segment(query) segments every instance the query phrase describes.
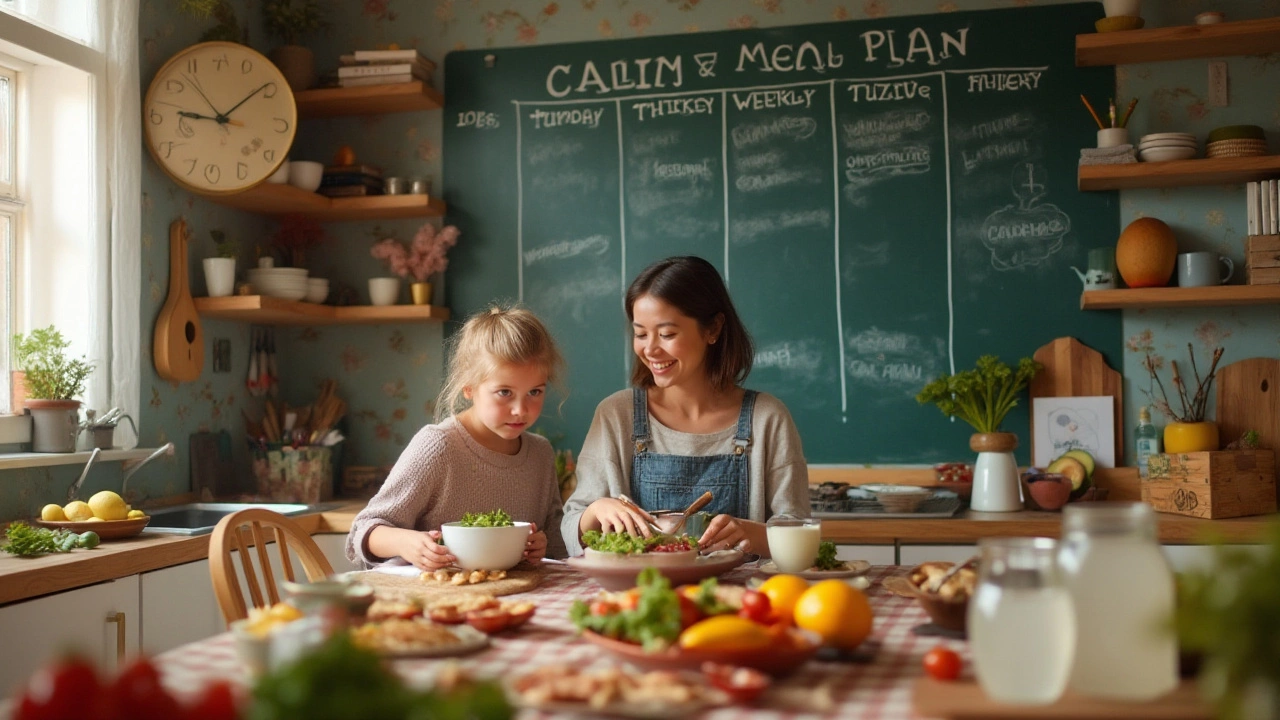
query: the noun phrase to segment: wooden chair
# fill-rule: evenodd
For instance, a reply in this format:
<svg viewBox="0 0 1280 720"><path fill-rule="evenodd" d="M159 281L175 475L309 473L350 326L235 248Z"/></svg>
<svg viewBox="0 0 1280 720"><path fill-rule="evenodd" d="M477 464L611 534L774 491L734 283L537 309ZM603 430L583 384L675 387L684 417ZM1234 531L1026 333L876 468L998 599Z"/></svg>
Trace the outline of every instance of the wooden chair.
<svg viewBox="0 0 1280 720"><path fill-rule="evenodd" d="M317 544L303 528L290 518L264 508L249 508L231 514L221 519L211 534L209 557L212 582L219 606L227 624L249 616L233 555L237 553L253 607L271 606L280 600L268 546L274 540L285 580L296 581L289 549L297 553L309 582L319 580L333 574L332 567ZM256 548L258 571L254 567L250 547Z"/></svg>

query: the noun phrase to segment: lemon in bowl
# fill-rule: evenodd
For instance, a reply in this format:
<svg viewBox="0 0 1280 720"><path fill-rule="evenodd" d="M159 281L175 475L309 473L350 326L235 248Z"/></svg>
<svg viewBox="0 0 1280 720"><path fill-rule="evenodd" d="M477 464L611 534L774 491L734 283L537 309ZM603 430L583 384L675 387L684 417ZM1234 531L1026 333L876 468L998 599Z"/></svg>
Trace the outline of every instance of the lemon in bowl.
<svg viewBox="0 0 1280 720"><path fill-rule="evenodd" d="M104 490L93 495L88 501L88 505L92 512L93 516L106 521L122 520L126 519L130 509L121 496L112 491Z"/></svg>

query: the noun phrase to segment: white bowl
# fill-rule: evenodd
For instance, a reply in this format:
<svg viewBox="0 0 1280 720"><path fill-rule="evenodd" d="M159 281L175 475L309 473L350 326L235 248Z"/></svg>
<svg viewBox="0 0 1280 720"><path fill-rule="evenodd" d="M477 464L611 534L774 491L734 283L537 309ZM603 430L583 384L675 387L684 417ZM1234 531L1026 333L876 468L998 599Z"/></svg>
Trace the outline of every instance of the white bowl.
<svg viewBox="0 0 1280 720"><path fill-rule="evenodd" d="M266 182L272 184L287 184L289 181L289 174L290 162L286 159L272 175L267 178Z"/></svg>
<svg viewBox="0 0 1280 720"><path fill-rule="evenodd" d="M443 543L457 560L457 565L466 570L506 570L518 564L522 558L526 543L531 532L531 524L527 522L516 522L510 527L465 527L456 522L443 524L441 530Z"/></svg>
<svg viewBox="0 0 1280 720"><path fill-rule="evenodd" d="M259 277L265 278L269 277L288 278L307 278L309 271L305 268L286 268L252 268L247 270L247 274L250 278Z"/></svg>
<svg viewBox="0 0 1280 720"><path fill-rule="evenodd" d="M324 285L310 286L309 285L305 296L305 301L312 303L323 303L327 298L329 291L327 284Z"/></svg>
<svg viewBox="0 0 1280 720"><path fill-rule="evenodd" d="M323 642L327 637L321 616L308 616L273 628L264 635L258 635L248 630L248 618L232 622L230 629L233 635L235 650L241 661L253 675L259 675L292 662Z"/></svg>
<svg viewBox="0 0 1280 720"><path fill-rule="evenodd" d="M916 486L905 485L869 484L860 486L861 489L873 494L887 512L906 513L913 512L919 504L933 495L933 490Z"/></svg>
<svg viewBox="0 0 1280 720"><path fill-rule="evenodd" d="M1196 153L1196 148L1190 147L1154 147L1152 148L1142 149L1139 154L1140 159L1145 162L1157 162L1188 159L1195 157Z"/></svg>
<svg viewBox="0 0 1280 720"><path fill-rule="evenodd" d="M290 161L288 175L290 184L312 193L319 188L323 177L324 164L318 162L310 161Z"/></svg>

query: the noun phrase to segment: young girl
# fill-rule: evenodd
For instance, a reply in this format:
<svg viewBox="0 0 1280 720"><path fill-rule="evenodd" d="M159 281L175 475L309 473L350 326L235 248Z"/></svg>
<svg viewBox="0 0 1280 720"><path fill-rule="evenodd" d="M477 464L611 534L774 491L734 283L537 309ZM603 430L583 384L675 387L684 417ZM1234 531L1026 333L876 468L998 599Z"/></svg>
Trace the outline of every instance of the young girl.
<svg viewBox="0 0 1280 720"><path fill-rule="evenodd" d="M567 555L558 531L563 511L554 465L553 449L545 438L527 432L541 413L548 384L554 382L563 362L550 334L534 314L525 309L493 307L470 318L454 339L448 378L437 403L436 424L424 426L405 448L380 491L355 518L345 546L347 558L367 568L383 564L410 564L425 571L449 566L456 560L440 542L440 525L461 519L464 514L504 509L513 519L535 524L523 557L535 562L547 555L560 559Z"/></svg>
<svg viewBox="0 0 1280 720"><path fill-rule="evenodd" d="M648 536L647 515L617 499L626 493L646 510L683 509L708 489L715 497L706 509L715 515L698 541L703 548L722 549L737 546L769 555L765 522L771 514L809 515L807 468L797 430L784 404L774 396L742 388L753 361L752 343L718 272L708 261L695 257L672 257L650 265L629 285L624 304L631 327L635 357L631 381L633 388L616 393L600 402L577 463L578 486L566 506L561 532L567 546L579 554L581 533L592 529Z"/></svg>

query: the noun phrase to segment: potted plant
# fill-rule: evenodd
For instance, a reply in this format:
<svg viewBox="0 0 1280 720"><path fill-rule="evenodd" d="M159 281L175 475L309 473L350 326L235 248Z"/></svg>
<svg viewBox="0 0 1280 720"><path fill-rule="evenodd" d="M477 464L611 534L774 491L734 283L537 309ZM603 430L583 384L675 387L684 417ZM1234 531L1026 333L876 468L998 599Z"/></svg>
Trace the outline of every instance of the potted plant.
<svg viewBox="0 0 1280 720"><path fill-rule="evenodd" d="M227 0L180 0L179 5L180 9L198 20L213 19L217 21L216 25L203 33L198 40L202 42L213 41L244 42L244 34L238 23L234 10Z"/></svg>
<svg viewBox="0 0 1280 720"><path fill-rule="evenodd" d="M937 377L916 396L920 404L935 403L946 416L956 417L970 424L976 432L970 438L970 449L978 453L974 471L971 508L982 511L1003 512L1022 510L1024 502L1021 483L1013 451L1017 446L1017 435L1000 431L1001 424L1010 410L1017 405L1019 394L1044 365L1030 358L1021 358L1015 371L992 354L979 357L975 369Z"/></svg>
<svg viewBox="0 0 1280 720"><path fill-rule="evenodd" d="M26 408L33 418L32 448L34 452L74 452L79 427L78 411L81 403L73 398L83 393L86 381L94 367L86 358L69 358L66 351L71 345L52 325L46 328L33 330L29 335L17 334L13 340L15 366L24 371L27 391Z"/></svg>
<svg viewBox="0 0 1280 720"><path fill-rule="evenodd" d="M209 297L223 297L231 295L234 289L236 261L239 250L239 242L225 239L225 233L220 230L211 230L210 234L215 244L216 256L204 258L202 262L206 281L207 293Z"/></svg>
<svg viewBox="0 0 1280 720"><path fill-rule="evenodd" d="M304 266L306 250L321 243L325 237L323 225L303 215L292 214L283 216L280 226L271 239L272 245L279 251L282 264L290 267L299 268Z"/></svg>
<svg viewBox="0 0 1280 720"><path fill-rule="evenodd" d="M268 34L278 38L283 44L271 53L270 58L285 76L291 89L296 92L308 89L316 83L314 55L311 50L299 44L303 36L329 27L329 23L323 16L318 0L268 0L263 6L265 28Z"/></svg>
<svg viewBox="0 0 1280 720"><path fill-rule="evenodd" d="M1159 392L1159 398L1148 392L1157 410L1173 420L1163 429L1164 452L1171 454L1204 451L1215 451L1221 448L1217 423L1206 420L1208 396L1216 373L1216 368L1224 351L1222 347L1215 348L1208 372L1203 378L1199 374L1192 345L1188 343L1191 366L1196 384L1194 395L1188 396L1188 386L1183 378L1176 361L1171 361L1172 381L1181 410L1175 411L1169 401L1165 388L1156 371L1163 362L1147 353L1142 362Z"/></svg>
<svg viewBox="0 0 1280 720"><path fill-rule="evenodd" d="M414 304L430 304L433 290L432 283L426 279L447 269L447 251L456 244L459 232L455 226L447 226L437 231L434 225L428 222L421 227L408 247L392 237L376 242L371 251L372 256L386 261L393 273L403 278L413 275L415 281L410 285Z"/></svg>

